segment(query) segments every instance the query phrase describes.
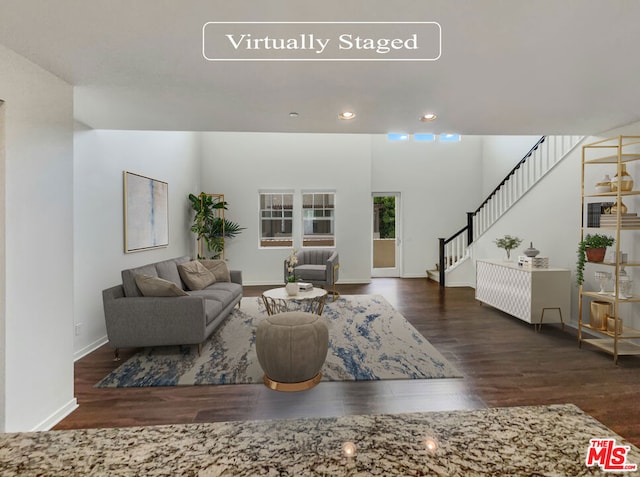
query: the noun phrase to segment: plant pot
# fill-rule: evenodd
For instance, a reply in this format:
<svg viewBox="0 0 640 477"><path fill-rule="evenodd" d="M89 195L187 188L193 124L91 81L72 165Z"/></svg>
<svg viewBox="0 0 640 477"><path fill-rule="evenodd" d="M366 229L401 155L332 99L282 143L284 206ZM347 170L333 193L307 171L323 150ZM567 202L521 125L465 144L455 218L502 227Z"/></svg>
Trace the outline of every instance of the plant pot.
<svg viewBox="0 0 640 477"><path fill-rule="evenodd" d="M608 326L608 317L611 313L611 303L607 302L599 301L592 301L590 305L590 316L589 323L592 328L599 330L606 330Z"/></svg>
<svg viewBox="0 0 640 477"><path fill-rule="evenodd" d="M622 319L620 318L616 318L609 316L607 318L607 331L611 333L613 333L619 335L622 333L623 326Z"/></svg>
<svg viewBox="0 0 640 477"><path fill-rule="evenodd" d="M295 282L288 282L285 286L286 293L290 296L294 296L298 294L299 285Z"/></svg>
<svg viewBox="0 0 640 477"><path fill-rule="evenodd" d="M601 248L585 248L586 257L589 262L603 262L605 257L606 251L606 246Z"/></svg>

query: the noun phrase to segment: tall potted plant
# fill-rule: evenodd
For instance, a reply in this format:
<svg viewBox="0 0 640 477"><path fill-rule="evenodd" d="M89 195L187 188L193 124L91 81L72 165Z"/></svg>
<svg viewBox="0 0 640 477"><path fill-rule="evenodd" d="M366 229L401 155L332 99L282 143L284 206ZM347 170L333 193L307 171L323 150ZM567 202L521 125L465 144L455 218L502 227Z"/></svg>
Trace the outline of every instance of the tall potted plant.
<svg viewBox="0 0 640 477"><path fill-rule="evenodd" d="M577 253L578 257L577 266L577 282L580 286L584 280L584 269L586 261L595 262L603 262L606 252L606 247L611 246L615 243L615 239L606 235L595 233L597 234L587 234L579 243Z"/></svg>
<svg viewBox="0 0 640 477"><path fill-rule="evenodd" d="M206 245L208 251L212 253L212 258L220 258L224 250L224 242L225 238L232 238L238 235L244 228L238 224L220 216L219 211L223 209L227 210L227 202L223 201L215 201L213 196L208 195L203 192L197 196L193 194L189 194L188 198L195 213L194 221L191 227L191 231L195 233L198 240L203 240ZM198 258L206 258L199 255Z"/></svg>

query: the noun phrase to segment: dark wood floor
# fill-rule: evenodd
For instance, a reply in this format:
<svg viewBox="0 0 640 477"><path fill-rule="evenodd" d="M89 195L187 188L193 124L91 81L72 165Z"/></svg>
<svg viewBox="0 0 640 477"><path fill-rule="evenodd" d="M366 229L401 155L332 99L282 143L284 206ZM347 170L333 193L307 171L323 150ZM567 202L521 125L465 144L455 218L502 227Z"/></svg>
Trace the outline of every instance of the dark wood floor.
<svg viewBox="0 0 640 477"><path fill-rule="evenodd" d="M116 367L111 349L104 346L75 363L75 393L80 407L54 428L59 429L145 425L295 417L317 417L367 413L404 412L560 403L573 403L636 445L640 447L640 357L621 357L616 367L610 356L589 348L578 349L575 329L568 327L564 332L559 325L547 325L537 334L532 326L475 301L473 288L449 288L442 291L436 283L423 279L374 279L370 285L339 285L341 294L381 294L397 309L451 362L463 373L464 379L361 382L322 382L314 389L299 393L278 393L260 385L242 385L109 389L94 389L94 384ZM244 296L259 296L265 287L245 287ZM122 355L124 361L136 350L124 350Z"/></svg>

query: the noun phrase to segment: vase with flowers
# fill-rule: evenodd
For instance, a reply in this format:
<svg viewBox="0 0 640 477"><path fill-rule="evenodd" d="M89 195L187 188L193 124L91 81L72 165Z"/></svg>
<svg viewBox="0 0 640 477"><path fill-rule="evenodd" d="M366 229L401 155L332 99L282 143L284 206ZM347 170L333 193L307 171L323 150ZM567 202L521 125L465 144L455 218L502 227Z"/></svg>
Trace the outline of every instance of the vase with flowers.
<svg viewBox="0 0 640 477"><path fill-rule="evenodd" d="M286 260L287 278L287 282L285 286L286 291L288 295L292 296L298 294L298 284L296 283L295 272L295 267L298 263L298 259L296 255L297 250L293 249Z"/></svg>
<svg viewBox="0 0 640 477"><path fill-rule="evenodd" d="M520 238L508 235L506 235L502 238L496 239L494 242L498 248L501 248L505 249L507 257L507 261L511 260L510 259L510 254L511 250L517 248L521 244L522 240Z"/></svg>

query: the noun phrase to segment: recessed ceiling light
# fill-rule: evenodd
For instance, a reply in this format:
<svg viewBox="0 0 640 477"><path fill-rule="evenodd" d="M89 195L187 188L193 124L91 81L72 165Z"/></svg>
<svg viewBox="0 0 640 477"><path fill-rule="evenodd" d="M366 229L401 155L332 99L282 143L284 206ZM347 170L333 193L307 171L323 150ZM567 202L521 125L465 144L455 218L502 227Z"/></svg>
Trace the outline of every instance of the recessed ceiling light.
<svg viewBox="0 0 640 477"><path fill-rule="evenodd" d="M435 120L437 116L433 113L429 113L425 114L418 119L423 122L429 122Z"/></svg>
<svg viewBox="0 0 640 477"><path fill-rule="evenodd" d="M290 112L289 115L292 118L296 118L300 115L296 112Z"/></svg>
<svg viewBox="0 0 640 477"><path fill-rule="evenodd" d="M355 118L356 116L356 114L354 112L350 111L345 111L339 114L339 118L343 120L350 120Z"/></svg>

